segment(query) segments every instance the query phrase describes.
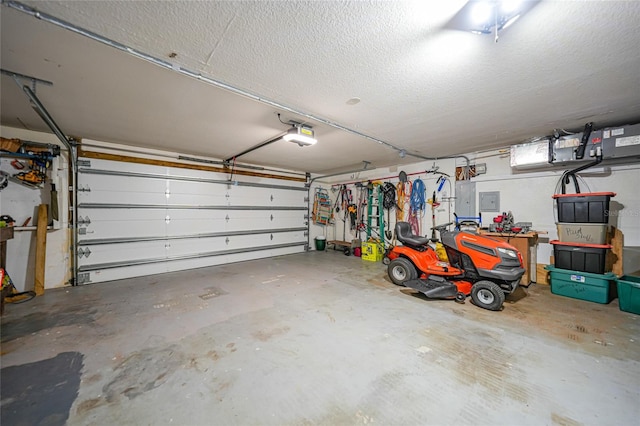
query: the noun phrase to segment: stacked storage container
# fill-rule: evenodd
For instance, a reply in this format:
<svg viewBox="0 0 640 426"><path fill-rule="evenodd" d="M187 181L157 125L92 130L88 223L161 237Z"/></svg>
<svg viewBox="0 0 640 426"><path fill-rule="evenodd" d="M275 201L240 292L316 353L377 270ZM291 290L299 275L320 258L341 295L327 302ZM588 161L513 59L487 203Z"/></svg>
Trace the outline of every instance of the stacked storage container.
<svg viewBox="0 0 640 426"><path fill-rule="evenodd" d="M558 240L551 241L554 247L554 267L547 268L551 271L551 289L552 293L599 303L608 303L616 297L615 276L607 270L606 259L611 246L607 244L609 208L610 199L616 193L608 192L595 193L559 194L552 196L557 200L558 216Z"/></svg>

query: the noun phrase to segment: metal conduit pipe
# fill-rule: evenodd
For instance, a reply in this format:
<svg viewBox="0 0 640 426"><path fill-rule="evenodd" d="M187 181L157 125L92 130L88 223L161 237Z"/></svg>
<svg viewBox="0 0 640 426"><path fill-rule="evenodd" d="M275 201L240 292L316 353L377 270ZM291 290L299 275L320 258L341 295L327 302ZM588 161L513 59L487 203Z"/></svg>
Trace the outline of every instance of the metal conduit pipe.
<svg viewBox="0 0 640 426"><path fill-rule="evenodd" d="M14 9L86 37L115 48L162 67L196 79L239 95L306 118L383 145L400 153L424 160L433 160L455 158L462 158L466 160L468 167L469 163L468 157L461 155L438 157L427 157L396 146L388 142L347 127L335 122L319 116L293 108L215 79L211 78L156 57L147 54L97 34L91 31L84 29L15 1L7 1L3 0L3 4Z"/></svg>

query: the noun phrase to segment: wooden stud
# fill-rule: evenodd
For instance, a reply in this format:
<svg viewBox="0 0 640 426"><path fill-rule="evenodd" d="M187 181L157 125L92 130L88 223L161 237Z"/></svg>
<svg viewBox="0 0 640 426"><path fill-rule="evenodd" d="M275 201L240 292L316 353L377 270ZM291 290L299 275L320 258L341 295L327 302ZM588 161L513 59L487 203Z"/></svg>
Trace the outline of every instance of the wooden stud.
<svg viewBox="0 0 640 426"><path fill-rule="evenodd" d="M612 258L612 266L611 271L615 274L619 276L623 276L623 255L624 237L622 232L618 227L613 227L613 230L611 234L611 242L612 250L611 248Z"/></svg>
<svg viewBox="0 0 640 426"><path fill-rule="evenodd" d="M544 268L548 265L537 263L536 266L536 283L539 284L543 284L548 285L549 283L548 275L549 271Z"/></svg>
<svg viewBox="0 0 640 426"><path fill-rule="evenodd" d="M37 218L36 237L35 277L35 281L34 290L37 296L44 294L45 282L46 256L46 248L47 226L48 220L47 213L48 207L45 203L38 206Z"/></svg>
<svg viewBox="0 0 640 426"><path fill-rule="evenodd" d="M90 151L79 149L78 154L79 157L91 158L142 164L162 166L205 171L222 173L231 174L231 169L224 167L216 167L204 165L198 165L162 160L143 158L105 153ZM235 169L232 174L237 175L250 176L301 182L306 182L306 178L279 175L241 170Z"/></svg>

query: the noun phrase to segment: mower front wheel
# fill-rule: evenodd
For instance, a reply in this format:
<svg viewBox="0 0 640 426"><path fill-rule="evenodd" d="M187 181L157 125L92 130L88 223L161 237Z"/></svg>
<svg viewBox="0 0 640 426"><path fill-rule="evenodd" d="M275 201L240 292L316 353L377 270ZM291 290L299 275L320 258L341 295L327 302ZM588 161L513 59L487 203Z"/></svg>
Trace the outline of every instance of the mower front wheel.
<svg viewBox="0 0 640 426"><path fill-rule="evenodd" d="M418 273L416 268L409 260L405 258L399 257L391 261L388 266L388 273L389 277L394 284L399 285L404 285L403 283L407 281L417 279Z"/></svg>
<svg viewBox="0 0 640 426"><path fill-rule="evenodd" d="M485 309L495 311L500 310L505 300L505 295L501 288L496 284L490 281L483 280L475 283L472 288L471 295L473 303L478 306Z"/></svg>

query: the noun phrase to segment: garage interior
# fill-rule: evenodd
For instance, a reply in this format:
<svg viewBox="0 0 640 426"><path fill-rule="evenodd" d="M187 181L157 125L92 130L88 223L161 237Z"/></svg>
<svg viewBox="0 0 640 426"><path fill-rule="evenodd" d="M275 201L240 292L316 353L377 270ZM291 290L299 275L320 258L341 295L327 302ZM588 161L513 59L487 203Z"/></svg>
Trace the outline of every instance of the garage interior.
<svg viewBox="0 0 640 426"><path fill-rule="evenodd" d="M640 198L635 187L640 177L640 3L633 1L400 1L205 1L201 2L1 1L1 82L0 220L2 284L0 417L5 424L481 424L632 425L640 416Z"/></svg>

